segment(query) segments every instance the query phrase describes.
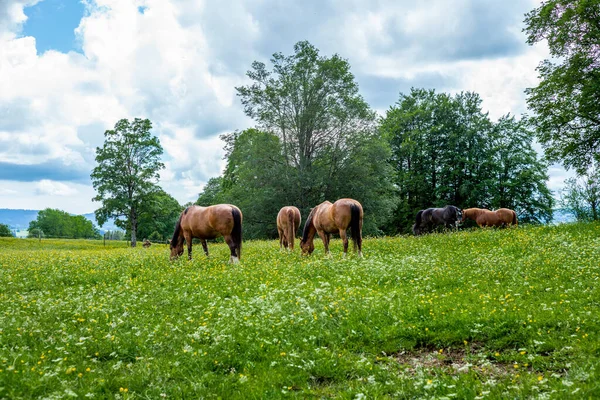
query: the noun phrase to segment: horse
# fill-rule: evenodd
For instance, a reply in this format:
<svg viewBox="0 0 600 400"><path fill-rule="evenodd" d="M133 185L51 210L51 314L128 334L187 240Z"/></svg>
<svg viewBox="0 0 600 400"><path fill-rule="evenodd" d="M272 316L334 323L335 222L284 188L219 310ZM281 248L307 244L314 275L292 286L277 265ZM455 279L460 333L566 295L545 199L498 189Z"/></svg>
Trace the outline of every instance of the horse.
<svg viewBox="0 0 600 400"><path fill-rule="evenodd" d="M185 238L188 249L188 258L192 260L192 238L199 238L206 256L209 256L206 240L223 236L225 241L231 250L230 262L234 263L238 263L241 258L242 240L242 221L243 217L241 211L236 206L228 204L219 204L206 207L203 207L194 205L187 208L182 212L178 221L175 226L175 230L170 244L171 256L172 260L183 254L183 242Z"/></svg>
<svg viewBox="0 0 600 400"><path fill-rule="evenodd" d="M494 226L503 226L518 225L517 216L515 211L507 208L501 208L495 211L491 211L486 209L474 208L471 208L463 210L463 215L462 222L466 221L467 219L471 219L475 221L479 227Z"/></svg>
<svg viewBox="0 0 600 400"><path fill-rule="evenodd" d="M428 231L436 226L443 225L447 228L456 227L460 221L462 216L462 212L458 207L451 205L447 205L442 208L429 208L424 210L420 210L417 214L415 223L412 228L414 234L419 235Z"/></svg>
<svg viewBox="0 0 600 400"><path fill-rule="evenodd" d="M296 232L301 222L301 215L299 209L293 206L282 207L277 216L277 227L279 236L280 250L285 248L293 252Z"/></svg>
<svg viewBox="0 0 600 400"><path fill-rule="evenodd" d="M348 248L348 239L345 231L350 227L355 252L358 247L358 255L362 257L362 237L363 209L361 204L357 201L352 199L344 198L333 203L326 201L313 208L307 218L303 231L302 238L300 244L303 255L310 254L314 251L314 243L313 241L315 234L319 235L323 241L326 253L330 255L329 248L329 244L332 233L339 233L344 245L343 255L346 256Z"/></svg>

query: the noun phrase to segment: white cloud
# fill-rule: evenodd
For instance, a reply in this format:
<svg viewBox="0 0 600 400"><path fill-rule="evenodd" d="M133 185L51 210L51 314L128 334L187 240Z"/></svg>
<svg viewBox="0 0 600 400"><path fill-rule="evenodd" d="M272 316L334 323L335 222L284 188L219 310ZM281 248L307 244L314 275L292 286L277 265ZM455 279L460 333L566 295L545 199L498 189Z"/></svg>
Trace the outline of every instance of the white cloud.
<svg viewBox="0 0 600 400"><path fill-rule="evenodd" d="M0 208L23 209L29 209L38 210L48 208L55 208L67 211L74 214L83 214L98 208L98 204L91 201L95 194L93 188L89 185L72 183L64 184L60 182L53 181L41 182L23 182L0 180ZM63 195L58 195L52 192L57 192Z"/></svg>
<svg viewBox="0 0 600 400"><path fill-rule="evenodd" d="M78 191L70 185L60 182L53 181L49 180L42 180L36 183L36 189L35 191L37 195L44 195L65 197L66 196L74 196L78 194Z"/></svg>

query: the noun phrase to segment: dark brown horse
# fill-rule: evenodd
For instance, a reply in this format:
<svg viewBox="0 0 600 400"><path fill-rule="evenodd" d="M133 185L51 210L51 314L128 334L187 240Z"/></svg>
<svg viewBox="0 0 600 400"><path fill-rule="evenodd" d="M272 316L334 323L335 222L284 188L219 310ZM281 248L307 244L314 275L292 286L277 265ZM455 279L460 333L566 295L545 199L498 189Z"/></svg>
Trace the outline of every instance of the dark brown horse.
<svg viewBox="0 0 600 400"><path fill-rule="evenodd" d="M235 206L227 204L220 204L206 207L196 206L190 206L183 211L175 227L174 233L170 244L171 254L171 259L179 257L183 252L183 242L185 238L188 249L188 258L192 260L192 239L196 238L200 239L206 256L208 255L207 239L213 239L222 236L229 247L231 252L230 262L237 263L241 257L242 241L242 212Z"/></svg>
<svg viewBox="0 0 600 400"><path fill-rule="evenodd" d="M286 248L289 250L293 251L294 247L295 237L298 226L299 227L301 220L301 215L299 209L293 206L285 206L279 212L277 218L277 226L279 237L280 249Z"/></svg>
<svg viewBox="0 0 600 400"><path fill-rule="evenodd" d="M491 211L486 209L475 208L463 209L463 216L462 220L463 222L469 219L474 220L479 227L494 226L503 226L518 225L516 212L510 209L505 208L501 208L495 211Z"/></svg>
<svg viewBox="0 0 600 400"><path fill-rule="evenodd" d="M444 226L447 228L456 228L461 219L461 214L462 212L459 208L452 205L448 205L442 208L429 208L424 210L420 210L417 214L415 223L412 228L415 235L419 235L425 233L434 229L438 226Z"/></svg>
<svg viewBox="0 0 600 400"><path fill-rule="evenodd" d="M358 249L358 253L362 258L362 237L363 209L360 203L355 200L346 198L338 200L334 203L326 201L313 208L307 218L303 232L302 239L300 243L302 254L311 254L314 250L314 244L313 240L316 233L319 235L323 241L326 253L329 254L329 244L332 233L339 233L344 245L344 257L347 253L348 247L348 239L345 231L350 227L355 251Z"/></svg>

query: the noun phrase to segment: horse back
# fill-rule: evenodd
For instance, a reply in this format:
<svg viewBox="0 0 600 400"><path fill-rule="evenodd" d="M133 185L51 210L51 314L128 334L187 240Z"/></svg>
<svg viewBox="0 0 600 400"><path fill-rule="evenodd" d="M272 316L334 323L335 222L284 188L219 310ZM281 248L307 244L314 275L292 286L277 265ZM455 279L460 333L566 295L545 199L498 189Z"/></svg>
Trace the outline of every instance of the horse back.
<svg viewBox="0 0 600 400"><path fill-rule="evenodd" d="M362 206L359 202L353 199L345 198L337 200L331 207L329 215L331 226L331 232L335 232L347 229L350 225L352 221L353 209L355 210L356 215L361 222L364 216L364 212Z"/></svg>
<svg viewBox="0 0 600 400"><path fill-rule="evenodd" d="M300 212L298 208L294 206L286 206L281 208L278 214L277 219L277 224L278 228L283 228L287 226L288 222L288 214L292 211L294 224L297 228L301 222L301 216Z"/></svg>
<svg viewBox="0 0 600 400"><path fill-rule="evenodd" d="M211 239L229 234L233 230L234 222L232 212L232 208L237 208L236 206L225 204L220 204L206 207L196 206L189 207L184 213L181 224L184 231L190 231L193 237L204 239Z"/></svg>

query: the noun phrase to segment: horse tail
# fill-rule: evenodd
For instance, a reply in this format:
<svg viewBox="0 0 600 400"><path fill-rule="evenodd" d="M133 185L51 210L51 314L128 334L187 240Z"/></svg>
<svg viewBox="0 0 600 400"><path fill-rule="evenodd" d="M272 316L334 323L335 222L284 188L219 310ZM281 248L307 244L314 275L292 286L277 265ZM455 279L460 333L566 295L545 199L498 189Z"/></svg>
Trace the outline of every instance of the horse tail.
<svg viewBox="0 0 600 400"><path fill-rule="evenodd" d="M181 221L184 214L183 212L182 212L175 226L174 232L171 240L170 245L171 249L176 247L178 243L178 239L181 233L182 228L181 227Z"/></svg>
<svg viewBox="0 0 600 400"><path fill-rule="evenodd" d="M420 227L422 219L422 215L424 211L425 210L421 210L417 213L415 223L413 226L413 234L417 235L420 231L419 227Z"/></svg>
<svg viewBox="0 0 600 400"><path fill-rule="evenodd" d="M361 207L356 204L351 204L350 209L351 207L351 219L350 223L352 239L356 245L360 245L361 241L361 232L362 228L361 213Z"/></svg>
<svg viewBox="0 0 600 400"><path fill-rule="evenodd" d="M242 243L242 215L239 209L232 207L232 215L234 223L231 233L232 241L233 239L235 245L238 259L241 259Z"/></svg>
<svg viewBox="0 0 600 400"><path fill-rule="evenodd" d="M288 208L287 210L288 228L287 236L288 242L288 248L293 251L294 247L296 229L295 222L295 213L293 208Z"/></svg>
<svg viewBox="0 0 600 400"><path fill-rule="evenodd" d="M512 224L516 226L518 225L517 216L516 212L514 211L513 210Z"/></svg>

